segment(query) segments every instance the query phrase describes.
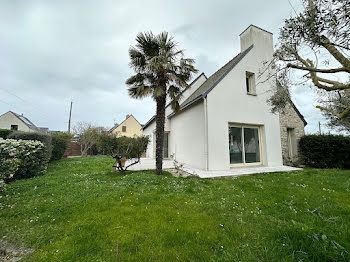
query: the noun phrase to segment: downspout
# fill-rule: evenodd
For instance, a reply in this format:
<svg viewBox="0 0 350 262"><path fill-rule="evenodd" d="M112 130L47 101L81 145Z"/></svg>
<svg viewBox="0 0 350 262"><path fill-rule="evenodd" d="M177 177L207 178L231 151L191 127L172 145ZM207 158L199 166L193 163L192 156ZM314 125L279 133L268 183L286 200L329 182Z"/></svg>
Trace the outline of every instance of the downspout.
<svg viewBox="0 0 350 262"><path fill-rule="evenodd" d="M205 169L207 172L209 168L208 151L208 123L207 106L207 98L205 95L204 100L204 122L205 128L204 126L205 134L205 139L204 143L205 149L204 147L205 153Z"/></svg>

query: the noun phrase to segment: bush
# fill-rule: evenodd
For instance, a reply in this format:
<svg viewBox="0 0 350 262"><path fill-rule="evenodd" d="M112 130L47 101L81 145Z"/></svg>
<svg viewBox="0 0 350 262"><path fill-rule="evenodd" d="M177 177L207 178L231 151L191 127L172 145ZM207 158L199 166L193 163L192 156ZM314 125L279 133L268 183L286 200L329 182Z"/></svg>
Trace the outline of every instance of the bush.
<svg viewBox="0 0 350 262"><path fill-rule="evenodd" d="M18 140L33 140L42 142L45 146L46 148L45 152L45 156L48 162L51 158L52 150L52 142L51 135L43 133L37 132L25 132L17 131L12 133L6 138Z"/></svg>
<svg viewBox="0 0 350 262"><path fill-rule="evenodd" d="M0 171L1 176L5 179L10 178L13 171L15 172L12 179L17 179L28 178L43 174L46 170L48 162L46 155L46 148L42 142L38 141L28 140L29 141L22 140L4 139L0 138L0 159L1 165L6 166L12 170L8 170L7 168L1 168ZM16 167L17 163L19 165Z"/></svg>
<svg viewBox="0 0 350 262"><path fill-rule="evenodd" d="M0 138L6 139L13 131L13 130L4 129L0 129Z"/></svg>
<svg viewBox="0 0 350 262"><path fill-rule="evenodd" d="M20 159L12 157L7 159L3 158L0 159L0 191L4 189L6 184L6 182L10 181L13 177L15 173L19 168L20 163L21 163ZM10 156L13 154L9 154Z"/></svg>
<svg viewBox="0 0 350 262"><path fill-rule="evenodd" d="M97 146L99 150L103 151L104 154L109 155L116 159L118 163L117 167L119 171L125 171L130 166L135 164L139 162L142 154L146 151L149 141L149 137L147 136L134 137L134 138L124 136L122 137L116 137L112 135L102 134L98 138ZM127 166L124 166L125 161L128 160L135 159L132 163Z"/></svg>
<svg viewBox="0 0 350 262"><path fill-rule="evenodd" d="M337 135L308 135L301 138L299 144L300 156L302 163L306 165L311 167L322 168L350 168L350 137L348 137Z"/></svg>
<svg viewBox="0 0 350 262"><path fill-rule="evenodd" d="M52 135L52 155L50 161L54 160L58 160L62 158L67 148L67 145L71 138L72 137L71 134L62 132L60 132Z"/></svg>

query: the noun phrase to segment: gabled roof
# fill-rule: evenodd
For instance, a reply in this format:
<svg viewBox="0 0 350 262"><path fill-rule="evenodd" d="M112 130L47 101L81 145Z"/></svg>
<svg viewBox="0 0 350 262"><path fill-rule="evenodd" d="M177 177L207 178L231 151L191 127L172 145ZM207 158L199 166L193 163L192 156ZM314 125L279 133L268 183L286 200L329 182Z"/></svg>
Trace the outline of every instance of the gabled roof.
<svg viewBox="0 0 350 262"><path fill-rule="evenodd" d="M208 79L204 72L203 72L195 78L189 85L188 83L188 86L192 86L201 76L203 76L207 79ZM146 124L143 125L143 129L147 128L155 119L155 115L151 117L146 123ZM185 91L189 89L187 88L183 90L182 89L181 94L185 92ZM167 109L171 104L171 102L169 102L166 106Z"/></svg>
<svg viewBox="0 0 350 262"><path fill-rule="evenodd" d="M8 111L14 115L21 121L29 128L31 129L38 130L38 129L29 119L22 115L20 115L12 111Z"/></svg>
<svg viewBox="0 0 350 262"><path fill-rule="evenodd" d="M303 116L298 109L291 99L289 99L290 101L290 103L298 115L303 122L305 127L307 124L307 123Z"/></svg>
<svg viewBox="0 0 350 262"><path fill-rule="evenodd" d="M125 122L125 121L131 117L133 117L140 126L142 127L142 126L135 117L134 117L131 113L126 119L119 124L117 124L109 130L108 129L108 133L110 133Z"/></svg>
<svg viewBox="0 0 350 262"><path fill-rule="evenodd" d="M155 115L153 116L143 125L143 129L147 128L155 119Z"/></svg>
<svg viewBox="0 0 350 262"><path fill-rule="evenodd" d="M196 90L182 103L181 107L180 112L184 110L184 109L198 101L206 96L228 73L252 50L253 46L252 44L251 46L241 53L240 53L232 59L217 71L211 76ZM174 112L167 116L170 118L176 114Z"/></svg>

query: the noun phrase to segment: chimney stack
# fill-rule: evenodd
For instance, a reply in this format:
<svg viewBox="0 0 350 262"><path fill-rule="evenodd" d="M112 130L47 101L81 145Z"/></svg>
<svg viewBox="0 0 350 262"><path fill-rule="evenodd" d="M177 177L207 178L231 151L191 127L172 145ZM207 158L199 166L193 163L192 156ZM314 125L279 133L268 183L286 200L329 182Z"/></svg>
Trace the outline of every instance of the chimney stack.
<svg viewBox="0 0 350 262"><path fill-rule="evenodd" d="M240 34L240 38L241 52L245 51L247 49L252 45L254 45L254 49L259 49L259 52L264 54L270 58L273 53L273 34L263 29L253 25L251 25Z"/></svg>

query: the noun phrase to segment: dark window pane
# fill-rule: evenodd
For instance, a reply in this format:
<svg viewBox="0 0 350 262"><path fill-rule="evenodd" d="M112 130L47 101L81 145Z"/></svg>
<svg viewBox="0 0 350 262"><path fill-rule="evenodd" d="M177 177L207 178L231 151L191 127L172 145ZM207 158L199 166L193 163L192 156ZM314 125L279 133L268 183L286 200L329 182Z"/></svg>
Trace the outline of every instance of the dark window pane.
<svg viewBox="0 0 350 262"><path fill-rule="evenodd" d="M244 136L245 156L245 162L248 163L260 162L260 158L259 135L258 128L244 128Z"/></svg>
<svg viewBox="0 0 350 262"><path fill-rule="evenodd" d="M126 132L126 126L122 126L122 132Z"/></svg>
<svg viewBox="0 0 350 262"><path fill-rule="evenodd" d="M11 125L11 130L18 130L18 125Z"/></svg>
<svg viewBox="0 0 350 262"><path fill-rule="evenodd" d="M249 78L247 75L246 80L246 89L248 94L250 91L249 81L250 83Z"/></svg>
<svg viewBox="0 0 350 262"><path fill-rule="evenodd" d="M230 159L230 163L232 164L243 163L242 148L242 128L236 127L229 127L229 145Z"/></svg>
<svg viewBox="0 0 350 262"><path fill-rule="evenodd" d="M169 157L168 152L168 135L169 135L168 133L164 133L164 141L163 154L163 158L167 158Z"/></svg>

